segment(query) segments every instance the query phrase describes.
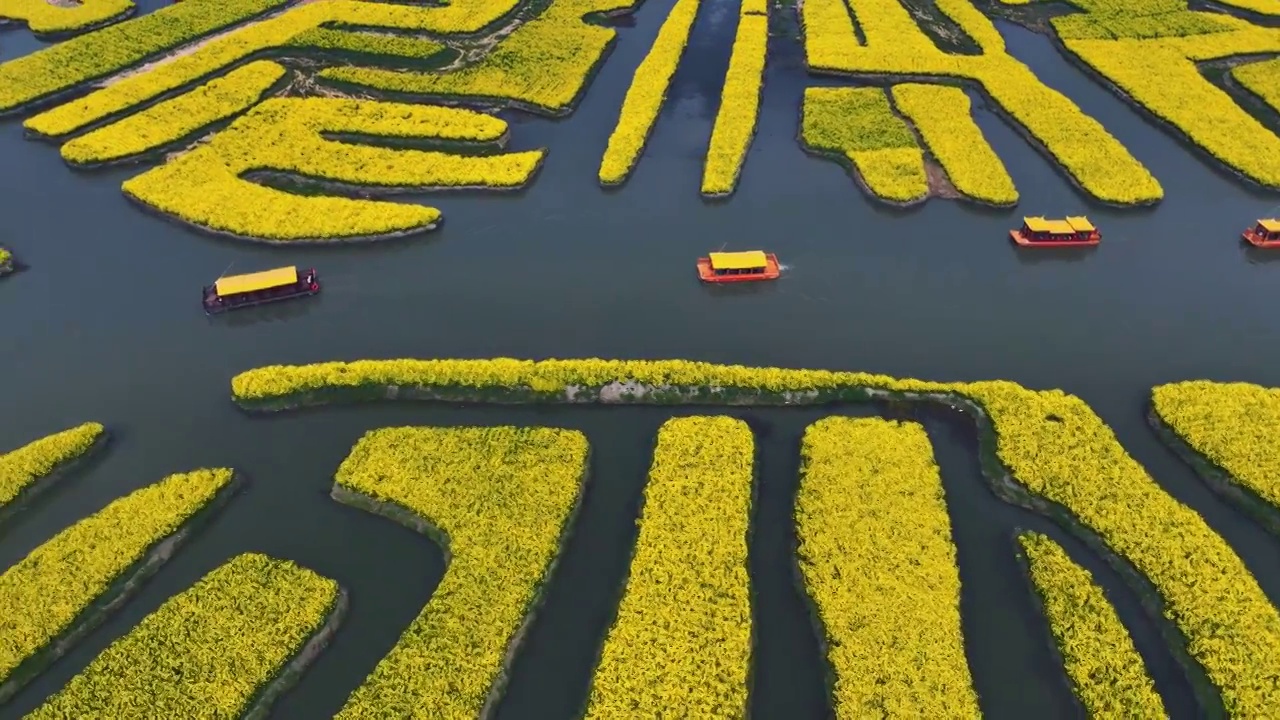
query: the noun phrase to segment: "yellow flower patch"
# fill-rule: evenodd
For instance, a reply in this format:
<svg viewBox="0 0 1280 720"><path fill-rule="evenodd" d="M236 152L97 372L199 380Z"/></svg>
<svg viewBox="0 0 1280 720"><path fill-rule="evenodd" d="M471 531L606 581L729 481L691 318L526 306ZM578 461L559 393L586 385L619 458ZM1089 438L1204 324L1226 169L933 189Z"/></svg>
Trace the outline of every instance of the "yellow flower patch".
<svg viewBox="0 0 1280 720"><path fill-rule="evenodd" d="M957 191L975 200L996 205L1011 205L1017 202L1018 194L1004 165L987 142L981 130L972 119L969 98L962 89L950 86L921 84L901 84L892 86L893 100L899 112L912 122L926 146L942 166Z"/></svg>
<svg viewBox="0 0 1280 720"><path fill-rule="evenodd" d="M1230 76L1245 88L1262 99L1273 109L1280 110L1280 59L1274 59L1239 65L1231 70Z"/></svg>
<svg viewBox="0 0 1280 720"><path fill-rule="evenodd" d="M1149 718L1159 720L1168 716L1129 634L1114 609L1089 571L1073 562L1062 547L1048 537L1038 533L1027 532L1019 535L1018 540L1025 556L1035 591L1040 599L1076 695L1091 717Z"/></svg>
<svg viewBox="0 0 1280 720"><path fill-rule="evenodd" d="M50 137L64 137L89 125L134 108L165 93L175 91L213 75L250 56L274 49L294 45L295 39L324 25L347 24L370 30L422 31L429 28L431 16L426 8L407 5L366 2L360 0L320 0L307 4L293 6L281 14L233 30L213 38L188 53L140 70L83 97L29 118L23 125L28 131ZM369 53L376 53L377 43L368 45ZM351 43L358 42L362 35L353 33Z"/></svg>
<svg viewBox="0 0 1280 720"><path fill-rule="evenodd" d="M1280 508L1280 449L1275 440L1275 429L1280 426L1280 390L1246 383L1219 383L1207 381L1188 381L1158 386L1152 392L1153 408L1159 418L1193 449L1227 472L1232 479L1275 507Z"/></svg>
<svg viewBox="0 0 1280 720"><path fill-rule="evenodd" d="M682 708L689 717L741 717L745 716L752 640L752 622L747 563L749 527L754 476L754 446L751 430L743 421L726 417L687 417L668 420L660 429L644 495L637 540L623 597L606 639L595 675L585 717L589 720L620 718L660 718L673 708Z"/></svg>
<svg viewBox="0 0 1280 720"><path fill-rule="evenodd" d="M1274 53L1280 50L1280 28L1259 27L1224 13L1192 12L1180 8L1145 17L1105 14L1073 15L1054 18L1053 23L1068 50L1120 89L1125 95L1184 134L1187 138L1228 167L1263 185L1280 188L1280 139L1201 73L1197 63L1237 55Z"/></svg>
<svg viewBox="0 0 1280 720"><path fill-rule="evenodd" d="M36 654L76 624L86 610L165 538L171 536L229 485L233 471L226 469L206 469L183 474L176 474L110 503L105 508L67 528L0 575L0 608L22 608L21 612L0 612L0 681L4 681Z"/></svg>
<svg viewBox="0 0 1280 720"><path fill-rule="evenodd" d="M895 114L883 89L871 87L806 87L803 106L801 137L807 147L841 155L850 162L868 189L879 198L896 202L911 202L925 198L929 191L923 155L914 135L903 120Z"/></svg>
<svg viewBox="0 0 1280 720"><path fill-rule="evenodd" d="M30 720L97 717L240 718L256 694L280 673L288 661L323 625L336 606L339 590L337 583L287 561L252 553L238 556L204 576L194 586L171 598L110 646L55 695L26 717Z"/></svg>
<svg viewBox="0 0 1280 720"><path fill-rule="evenodd" d="M980 713L964 651L960 613L960 580L941 480L928 437L921 425L880 419L831 417L807 427L803 440L801 479L796 509L800 565L807 591L815 604L828 638L827 657L835 673L834 709L837 718L887 717L978 718Z"/></svg>
<svg viewBox="0 0 1280 720"><path fill-rule="evenodd" d="M10 20L26 23L35 34L82 32L87 29L120 19L132 12L135 7L133 0L86 0L68 5L56 5L46 0L0 0L0 21Z"/></svg>
<svg viewBox="0 0 1280 720"><path fill-rule="evenodd" d="M664 21L649 52L637 67L623 102L617 123L609 138L598 173L600 183L604 185L616 185L625 181L637 162L664 102L672 78L683 54L700 5L700 0L678 0Z"/></svg>
<svg viewBox="0 0 1280 720"><path fill-rule="evenodd" d="M61 148L62 157L73 165L104 163L138 156L185 138L214 123L227 119L253 106L284 76L285 70L280 64L263 60L245 65L190 91L67 142Z"/></svg>
<svg viewBox="0 0 1280 720"><path fill-rule="evenodd" d="M1045 86L1026 66L1009 55L994 24L967 0L939 0L937 6L980 46L982 53L973 56L943 53L924 33L899 0L860 0L853 6L856 22L867 40L860 45L842 0L806 0L801 9L808 65L818 72L857 75L902 75L947 77L977 82L996 105L1010 115L1021 129L1039 141L1080 186L1098 199L1117 204L1151 203L1163 197L1159 183L1113 136L1062 94Z"/></svg>
<svg viewBox="0 0 1280 720"><path fill-rule="evenodd" d="M11 111L61 93L88 81L101 78L129 67L145 59L286 4L289 0L219 0L219 2L181 2L165 6L146 14L0 64L0 112Z"/></svg>
<svg viewBox="0 0 1280 720"><path fill-rule="evenodd" d="M1066 509L1072 517L1056 517L1063 524L1081 523L1149 580L1165 602L1167 617L1189 640L1188 649L1221 692L1228 711L1238 716L1264 716L1280 704L1280 615L1234 550L1195 511L1173 498L1123 449L1114 434L1081 399L1058 390L1034 391L1008 381L941 383L863 373L719 365L688 361L574 359L533 361L502 358L485 360L374 360L295 366L268 366L236 375L231 384L235 400L249 406L330 401L345 392L364 397L384 397L387 385L406 389L410 397L499 398L529 402L717 403L726 401L797 404L863 400L871 393L899 393L927 400L974 403L989 420L996 442L996 456L1018 488Z"/></svg>
<svg viewBox="0 0 1280 720"><path fill-rule="evenodd" d="M502 689L507 653L518 640L521 625L534 610L579 495L586 468L588 443L580 432L546 428L401 428L372 430L359 441L337 471L335 498L388 515L440 540L449 559L446 573L426 606L337 716L343 720L359 718L476 718L491 693Z"/></svg>
<svg viewBox="0 0 1280 720"><path fill-rule="evenodd" d="M743 0L732 52L708 150L701 187L702 195L719 196L731 194L735 188L756 127L768 44L768 21L764 2L757 3L762 10L752 11L753 3Z"/></svg>
<svg viewBox="0 0 1280 720"><path fill-rule="evenodd" d="M439 210L425 206L318 195L299 195L251 182L241 176L254 171L272 170L323 181L391 190L473 187L511 190L525 184L539 167L544 150L478 156L356 144L324 137L328 132L387 138L421 138L499 144L505 140L508 124L495 117L464 109L333 98L279 98L260 103L207 143L123 183L124 192L138 202L207 230L272 241L367 239L432 229L441 217Z"/></svg>
<svg viewBox="0 0 1280 720"><path fill-rule="evenodd" d="M105 430L100 423L90 422L37 440L0 456L0 508L14 500L24 491L40 480L82 455L104 436ZM5 263L7 254L0 250L0 266Z"/></svg>
<svg viewBox="0 0 1280 720"><path fill-rule="evenodd" d="M587 81L616 37L614 29L585 21L584 17L624 10L634 6L638 0L555 0L539 16L519 26L478 63L447 72L418 72L366 67L333 67L322 70L316 77L360 88L430 96L467 96L504 101L550 114L566 113L585 88Z"/></svg>

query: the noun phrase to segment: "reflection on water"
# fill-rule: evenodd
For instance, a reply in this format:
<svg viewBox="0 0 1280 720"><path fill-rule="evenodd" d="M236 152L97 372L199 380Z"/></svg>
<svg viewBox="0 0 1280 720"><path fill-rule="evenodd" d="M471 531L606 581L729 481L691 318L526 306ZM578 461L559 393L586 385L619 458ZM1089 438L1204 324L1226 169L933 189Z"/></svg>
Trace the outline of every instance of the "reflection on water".
<svg viewBox="0 0 1280 720"><path fill-rule="evenodd" d="M1100 247L1096 245L1076 248L1063 247L1032 248L1011 244L1019 263L1025 265L1033 265L1045 263L1081 262L1091 257Z"/></svg>

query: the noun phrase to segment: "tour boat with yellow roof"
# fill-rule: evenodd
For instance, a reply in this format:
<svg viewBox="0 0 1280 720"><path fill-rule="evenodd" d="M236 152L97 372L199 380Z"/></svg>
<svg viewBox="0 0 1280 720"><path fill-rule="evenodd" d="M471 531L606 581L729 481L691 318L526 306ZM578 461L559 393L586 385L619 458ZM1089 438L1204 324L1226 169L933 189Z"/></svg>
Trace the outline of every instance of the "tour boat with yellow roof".
<svg viewBox="0 0 1280 720"><path fill-rule="evenodd" d="M1047 219L1043 217L1024 217L1024 222L1021 228L1010 231L1011 239L1020 246L1049 247L1084 246L1098 245L1101 239L1099 230L1084 216L1070 216L1063 219Z"/></svg>
<svg viewBox="0 0 1280 720"><path fill-rule="evenodd" d="M1280 219L1269 218L1258 220L1255 226L1244 231L1241 238L1255 246L1263 248L1280 247Z"/></svg>
<svg viewBox="0 0 1280 720"><path fill-rule="evenodd" d="M211 314L283 300L314 295L321 289L315 268L301 271L294 265L265 271L219 278L214 284L203 288L203 304L206 314Z"/></svg>
<svg viewBox="0 0 1280 720"><path fill-rule="evenodd" d="M743 252L713 252L707 257L699 258L697 262L698 275L703 282L718 283L757 281L777 279L780 275L780 267L776 254L760 251L747 251Z"/></svg>

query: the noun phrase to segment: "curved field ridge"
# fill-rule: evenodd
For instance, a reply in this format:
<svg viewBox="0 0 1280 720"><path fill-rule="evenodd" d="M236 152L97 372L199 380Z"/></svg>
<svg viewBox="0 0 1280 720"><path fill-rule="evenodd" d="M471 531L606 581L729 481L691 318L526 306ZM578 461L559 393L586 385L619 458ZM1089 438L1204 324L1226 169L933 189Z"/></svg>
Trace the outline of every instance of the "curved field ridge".
<svg viewBox="0 0 1280 720"><path fill-rule="evenodd" d="M1237 174L1269 187L1280 187L1280 139L1201 72L1199 63L1236 56L1273 54L1280 50L1280 28L1257 26L1224 12L1196 12L1188 10L1186 0L1145 0L1139 8L1112 0L1072 0L1087 12L1054 17L1051 22L1067 50L1122 93ZM1255 5L1254 9L1265 13L1264 2L1273 9L1280 7L1274 0L1240 0L1235 6Z"/></svg>
<svg viewBox="0 0 1280 720"><path fill-rule="evenodd" d="M1100 586L1094 582L1088 570L1074 563L1060 545L1042 534L1027 532L1019 535L1018 540L1025 555L1034 589L1042 604L1075 692L1090 716L1159 720L1168 717L1162 702L1127 631Z"/></svg>
<svg viewBox="0 0 1280 720"><path fill-rule="evenodd" d="M65 465L79 458L105 438L105 427L99 423L90 422L42 438L0 456L0 510L19 499L32 493L43 480L50 479Z"/></svg>
<svg viewBox="0 0 1280 720"><path fill-rule="evenodd" d="M885 90L877 87L810 87L805 89L802 113L801 139L806 147L846 159L855 170L864 188L875 197L899 204L910 204L926 199L929 189L923 154L915 136L905 122L894 113Z"/></svg>
<svg viewBox="0 0 1280 720"><path fill-rule="evenodd" d="M332 67L320 71L316 77L342 85L421 96L471 96L508 103L535 112L560 116L569 112L616 37L614 29L587 21L591 16L619 14L633 9L640 0L554 0L546 10L501 39L493 50L477 63L447 72L418 72L366 67Z"/></svg>
<svg viewBox="0 0 1280 720"><path fill-rule="evenodd" d="M1274 110L1280 111L1280 59L1274 59L1243 64L1237 66L1231 70L1230 76L1242 86L1259 97Z"/></svg>
<svg viewBox="0 0 1280 720"><path fill-rule="evenodd" d="M25 23L36 35L78 33L121 19L134 11L135 7L133 0L88 0L59 6L47 0L0 0L0 22L11 20Z"/></svg>
<svg viewBox="0 0 1280 720"><path fill-rule="evenodd" d="M747 563L749 529L754 480L754 442L750 428L743 421L727 417L687 417L668 420L659 431L640 516L639 533L624 594L602 650L585 716L589 720L628 717L662 717L665 709L679 707L698 717L745 717L747 710L747 696L753 632Z"/></svg>
<svg viewBox="0 0 1280 720"><path fill-rule="evenodd" d="M95 625L133 590L143 576L151 573L173 553L196 513L219 506L233 488L233 472L228 469L208 469L172 475L110 503L105 508L67 528L0 575L0 608L22 608L21 612L0 612L0 703L13 695L29 678L69 649L73 641Z"/></svg>
<svg viewBox="0 0 1280 720"><path fill-rule="evenodd" d="M970 101L964 90L951 86L912 83L893 85L890 91L898 111L915 126L925 145L942 166L957 191L973 200L997 206L1008 206L1017 203L1018 193L1003 163L991 148L981 130L973 120Z"/></svg>
<svg viewBox="0 0 1280 720"><path fill-rule="evenodd" d="M1226 710L1238 717L1264 717L1280 704L1280 616L1236 553L1195 511L1168 495L1121 446L1112 432L1082 400L1059 390L1033 391L1007 381L941 383L865 373L733 366L677 360L626 361L593 359L530 361L504 358L484 360L392 360L324 363L300 366L269 366L239 374L231 381L234 398L247 408L275 409L345 400L368 400L392 397L493 402L704 404L819 404L895 397L957 406L975 415L982 433L984 469L994 489L1009 499L1045 513L1080 536L1110 561L1143 597L1151 611L1164 613L1185 639L1187 652L1221 691ZM1143 575L1159 595L1151 597Z"/></svg>
<svg viewBox="0 0 1280 720"><path fill-rule="evenodd" d="M1005 111L1016 127L1043 147L1084 191L1105 202L1124 205L1154 203L1162 197L1162 189L1154 177L1097 121L1083 113L1069 98L1043 84L1028 67L1008 54L996 26L967 0L938 0L935 5L981 48L980 55L951 55L939 49L917 24L900 0L859 0L854 4L852 21L843 0L806 0L801 8L807 63L811 70L822 74L891 76L903 75L961 79L978 83L996 108ZM855 21L866 40L860 43L853 27Z"/></svg>
<svg viewBox="0 0 1280 720"><path fill-rule="evenodd" d="M815 605L826 633L826 656L835 674L834 709L839 720L868 717L977 718L981 715L964 651L960 614L960 580L941 480L928 437L921 425L870 418L829 417L808 427L803 438L801 477L796 509L799 561L806 589Z"/></svg>
<svg viewBox="0 0 1280 720"><path fill-rule="evenodd" d="M321 0L290 7L278 15L231 30L114 81L93 92L28 119L23 126L36 135L60 138L138 107L167 93L172 93L224 72L230 67L253 56L297 46L315 38L313 30L333 24L349 24L368 30L411 32L430 30L432 9L404 4L377 3L360 0ZM377 54L382 46L375 35L351 33L347 42L360 45L367 54Z"/></svg>
<svg viewBox="0 0 1280 720"><path fill-rule="evenodd" d="M303 195L261 185L243 177L247 173L273 171L336 184L335 192L356 185L383 192L453 188L516 189L527 183L539 167L545 152L541 150L474 156L435 151L372 146L326 137L335 133L372 138L432 139L463 143L504 144L508 125L496 117L465 109L334 98L272 98L254 107L209 141L160 166L124 182L122 188L130 198L165 215L209 232L274 242L369 240L431 230L441 220L439 209L418 205L322 195Z"/></svg>
<svg viewBox="0 0 1280 720"><path fill-rule="evenodd" d="M112 162L136 157L189 137L210 125L234 116L255 105L286 73L280 64L263 60L245 65L187 92L69 141L61 147L61 156L72 165L89 165Z"/></svg>
<svg viewBox="0 0 1280 720"><path fill-rule="evenodd" d="M1156 386L1152 392L1152 407L1156 417L1193 450L1226 473L1228 481L1239 485L1275 509L1280 508L1280 447L1276 442L1274 431L1280 422L1280 390L1246 383L1220 383L1198 380Z"/></svg>
<svg viewBox="0 0 1280 720"><path fill-rule="evenodd" d="M734 191L756 128L767 53L769 29L766 2L742 0L733 47L707 154L700 192L705 196L726 196Z"/></svg>
<svg viewBox="0 0 1280 720"><path fill-rule="evenodd" d="M24 108L59 95L85 83L118 72L205 35L260 15L286 4L290 0L221 0L217 2L180 2L162 7L152 12L0 64L0 114Z"/></svg>
<svg viewBox="0 0 1280 720"><path fill-rule="evenodd" d="M586 471L588 444L581 432L547 428L402 428L378 429L364 435L338 469L333 495L340 501L384 515L434 538L444 549L449 567L429 602L336 717L340 718L476 718L505 686L505 668L537 606L579 498Z"/></svg>
<svg viewBox="0 0 1280 720"><path fill-rule="evenodd" d="M165 603L122 638L114 642L56 694L26 718L32 720L97 717L240 718L258 694L284 671L287 663L323 629L336 630L336 622L326 620L338 616L346 601L336 582L287 561L252 553L235 557Z"/></svg>
<svg viewBox="0 0 1280 720"><path fill-rule="evenodd" d="M623 102L616 125L609 138L598 173L600 183L607 186L620 184L625 181L639 159L666 97L669 86L683 54L700 6L700 0L677 0L664 22L650 50L637 67Z"/></svg>

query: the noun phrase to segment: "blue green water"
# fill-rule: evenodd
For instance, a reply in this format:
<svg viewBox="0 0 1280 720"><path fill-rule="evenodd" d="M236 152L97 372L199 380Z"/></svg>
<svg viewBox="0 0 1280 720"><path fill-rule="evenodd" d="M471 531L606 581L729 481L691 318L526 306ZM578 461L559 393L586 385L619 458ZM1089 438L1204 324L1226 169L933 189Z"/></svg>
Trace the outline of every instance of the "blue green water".
<svg viewBox="0 0 1280 720"><path fill-rule="evenodd" d="M278 249L205 237L142 213L125 201L118 184L136 170L72 173L51 146L23 139L19 120L0 123L0 238L30 269L0 282L3 449L92 418L107 423L115 439L110 454L7 525L0 536L0 567L7 566L74 520L168 473L209 465L233 465L249 476L250 488L116 616L0 712L6 718L31 709L159 603L236 553L253 550L292 559L339 581L351 591L352 613L329 650L277 708L279 718L314 718L333 714L430 596L444 569L440 553L426 538L328 499L333 472L363 431L384 425L511 423L582 427L593 444L595 484L542 616L516 662L502 717L570 718L587 696L591 666L620 594L654 432L671 409L493 409L389 404L250 418L229 403L229 378L255 365L372 357L675 357L731 363L863 370L940 380L1004 378L1037 388L1060 387L1085 399L1168 491L1195 508L1236 548L1272 598L1280 598L1280 543L1208 492L1156 439L1143 422L1149 388L1162 382L1201 377L1280 385L1274 296L1280 266L1241 248L1237 233L1280 202L1219 172L1069 64L1044 37L1002 23L1010 51L1106 126L1161 180L1166 200L1154 209L1115 210L1092 205L1018 135L980 106L975 115L1022 193L1017 210L991 211L937 199L906 213L869 202L839 166L806 156L796 141L801 93L808 80L797 44L780 36L772 44L758 131L737 192L727 203L699 199L701 168L734 30L736 4L708 0L644 157L624 189L606 192L597 186L596 169L623 95L672 0L648 0L574 114L559 122L512 114L514 148L548 147L548 161L531 189L517 196L447 195L411 199L440 206L447 222L434 234L378 246ZM1050 523L996 501L979 475L972 427L960 419L923 415L942 467L960 560L967 651L988 717L1073 717L1068 691L1012 555L1013 527L1046 529L1099 575L1128 623L1174 717L1195 716L1187 684L1132 596L1105 567ZM793 579L791 516L800 436L806 424L832 411L737 410L757 427L761 484L751 556L757 639L751 703L757 717L821 717L828 712L821 659ZM315 299L207 320L199 310L199 289L227 267L246 272L284 264L319 268L326 290ZM1085 211L1104 231L1104 245L1079 259L1014 252L1006 232L1024 214L1066 215ZM694 258L718 248L774 250L789 268L778 283L725 292L696 283ZM0 31L0 59L39 47L23 29Z"/></svg>

